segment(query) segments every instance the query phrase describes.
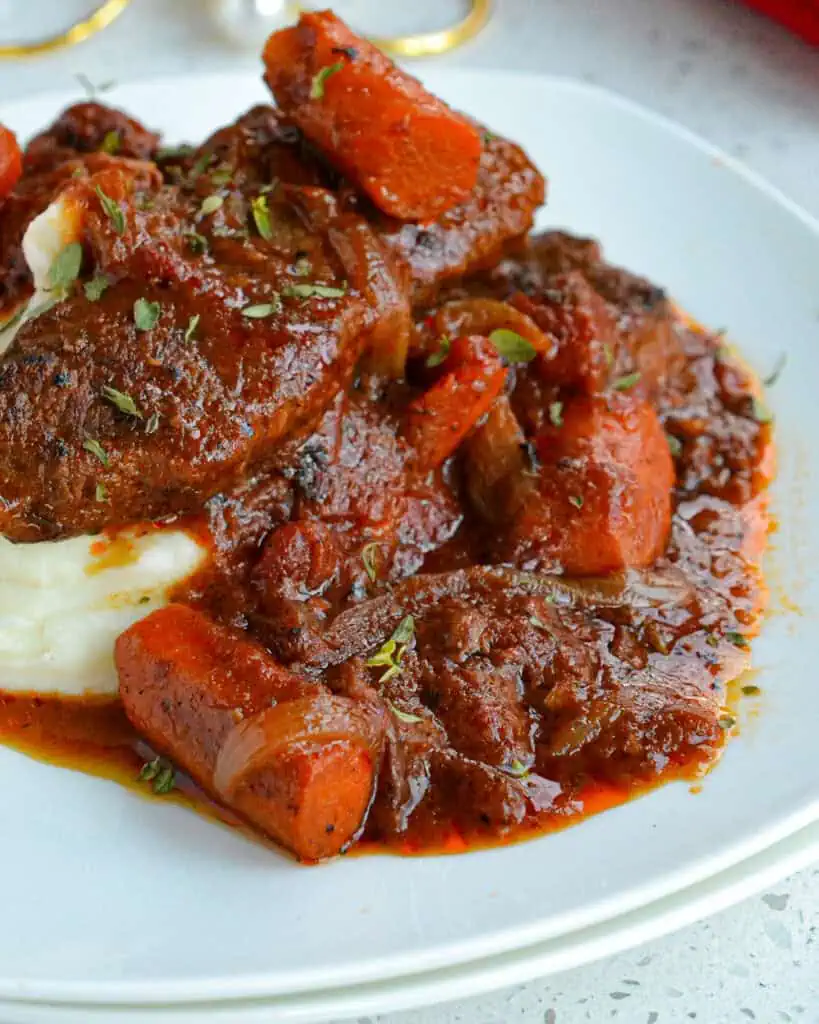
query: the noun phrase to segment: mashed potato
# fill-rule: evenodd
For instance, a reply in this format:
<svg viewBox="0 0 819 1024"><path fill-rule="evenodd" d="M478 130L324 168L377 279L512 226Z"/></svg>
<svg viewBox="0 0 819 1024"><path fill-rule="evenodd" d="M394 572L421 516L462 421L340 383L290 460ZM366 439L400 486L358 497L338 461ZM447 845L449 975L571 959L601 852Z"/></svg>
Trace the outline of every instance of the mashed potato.
<svg viewBox="0 0 819 1024"><path fill-rule="evenodd" d="M118 689L113 657L114 640L125 628L167 602L170 589L202 565L208 554L205 545L183 530L171 529L122 532L112 540L99 537L82 537L59 541L17 545L0 536L0 690L34 692L71 697L84 694L117 695ZM48 289L49 269L62 248L79 237L80 226L76 214L59 198L29 224L22 247L36 287L26 311L31 313L54 298ZM0 353L9 346L27 313L0 331Z"/></svg>

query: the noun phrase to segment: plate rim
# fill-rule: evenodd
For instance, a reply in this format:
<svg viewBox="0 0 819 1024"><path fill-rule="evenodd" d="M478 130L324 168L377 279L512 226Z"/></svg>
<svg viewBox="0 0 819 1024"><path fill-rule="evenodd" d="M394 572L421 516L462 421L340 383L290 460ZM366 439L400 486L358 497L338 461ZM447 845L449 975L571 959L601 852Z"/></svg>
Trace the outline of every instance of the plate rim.
<svg viewBox="0 0 819 1024"><path fill-rule="evenodd" d="M548 928L548 916L522 928L507 927L483 938L438 944L431 955L397 953L388 958L373 961L356 975L358 984L375 983L377 979L410 977L518 950L610 920L671 895L764 852L819 818L819 793L814 799L757 835L658 877L653 884L599 900L572 914L573 926L562 931ZM795 219L819 241L819 220L758 173L684 126L604 87L563 76L489 69L434 68L429 76L440 81L465 82L501 78L590 96L683 141L740 178ZM239 989L242 997L270 995L270 974L258 974L212 979L143 980L124 983L79 981L23 983L49 995L36 997L76 1003L78 991L94 990L94 995L83 1000L91 1004L108 1003L115 994L130 993L130 999L142 1005L190 1001L193 990L219 1001L241 998L230 990ZM182 81L193 87L198 82L258 82L257 76L246 70L185 73L157 76L144 76L119 82L110 99L116 104L119 90L132 93L143 89L171 88ZM35 103L61 105L71 100L67 89L39 91L0 105L0 116ZM316 991L315 980L303 971L284 995ZM12 997L27 1002L31 997L20 996L21 984L0 977L0 1000L17 991ZM411 955L417 961L413 967L403 964Z"/></svg>

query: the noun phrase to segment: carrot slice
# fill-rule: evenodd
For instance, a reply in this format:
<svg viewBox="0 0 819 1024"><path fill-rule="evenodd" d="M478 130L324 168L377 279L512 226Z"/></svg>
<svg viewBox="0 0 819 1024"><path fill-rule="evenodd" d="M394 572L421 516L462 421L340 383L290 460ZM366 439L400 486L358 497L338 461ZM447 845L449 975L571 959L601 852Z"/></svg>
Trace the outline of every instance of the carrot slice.
<svg viewBox="0 0 819 1024"><path fill-rule="evenodd" d="M325 154L386 213L403 220L431 220L466 199L476 184L482 146L479 130L468 120L428 92L416 79L396 67L382 52L356 35L335 15L327 11L304 13L296 26L271 34L264 51L266 79L280 107Z"/></svg>
<svg viewBox="0 0 819 1024"><path fill-rule="evenodd" d="M14 133L0 124L0 200L4 199L14 188L22 172L22 158L21 151Z"/></svg>
<svg viewBox="0 0 819 1024"><path fill-rule="evenodd" d="M495 347L485 338L475 336L455 339L443 365L444 375L408 407L405 436L416 453L416 467L422 474L438 466L451 455L489 409L504 387L507 372Z"/></svg>
<svg viewBox="0 0 819 1024"><path fill-rule="evenodd" d="M333 695L320 684L295 675L277 663L261 648L186 605L169 605L138 622L118 638L115 654L124 708L134 726L158 750L166 754L213 797L233 809L302 860L316 861L338 854L355 839L365 820L374 789L383 722L380 711L367 703Z"/></svg>

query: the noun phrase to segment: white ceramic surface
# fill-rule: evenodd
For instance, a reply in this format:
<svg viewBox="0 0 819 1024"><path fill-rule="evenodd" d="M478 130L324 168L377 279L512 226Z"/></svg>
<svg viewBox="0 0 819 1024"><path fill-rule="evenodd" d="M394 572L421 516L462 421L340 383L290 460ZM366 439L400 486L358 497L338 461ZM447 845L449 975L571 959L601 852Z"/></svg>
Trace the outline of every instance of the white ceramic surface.
<svg viewBox="0 0 819 1024"><path fill-rule="evenodd" d="M469 996L473 997L534 978L543 978L644 943L720 911L776 883L819 859L819 822L814 822L773 846L716 875L661 900L589 928L512 952L450 968L388 981L268 999L229 1002L152 1006L70 1005L0 1001L0 1018L4 1024L201 1024L317 1024L360 1018L359 1024L372 1023L371 1013L392 1013Z"/></svg>
<svg viewBox="0 0 819 1024"><path fill-rule="evenodd" d="M5 894L0 938L0 998L148 1002L289 994L440 969L513 950L612 918L723 870L819 817L819 763L812 757L819 700L813 681L811 635L819 594L807 571L819 552L809 524L819 496L810 445L819 411L812 399L814 348L819 342L819 234L814 224L782 198L685 133L596 90L545 78L451 73L427 76L433 89L523 143L551 178L550 204L542 222L596 234L612 259L650 274L700 320L726 327L751 361L764 372L787 347L789 362L771 398L782 455L775 502L781 525L771 566L774 582L802 611L772 616L753 652L765 696L763 713L729 751L698 797L675 785L560 834L516 847L445 859L355 858L307 870L176 807L143 801L112 784L53 769L0 749L0 819L5 823L0 865L19 883ZM112 98L176 138L203 134L263 95L252 76L201 76L120 87ZM55 112L58 99L43 97L0 110L6 122L25 135Z"/></svg>

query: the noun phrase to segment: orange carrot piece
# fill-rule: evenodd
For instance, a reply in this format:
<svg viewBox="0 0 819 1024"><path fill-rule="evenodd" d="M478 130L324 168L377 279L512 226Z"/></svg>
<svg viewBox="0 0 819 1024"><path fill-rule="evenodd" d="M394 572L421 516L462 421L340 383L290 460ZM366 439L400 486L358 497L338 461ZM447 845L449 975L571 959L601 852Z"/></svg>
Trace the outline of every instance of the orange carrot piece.
<svg viewBox="0 0 819 1024"><path fill-rule="evenodd" d="M154 747L168 756L212 796L233 809L302 860L317 861L338 854L355 839L366 817L375 784L382 721L371 706L331 694L321 684L296 676L277 663L263 649L185 605L169 605L138 622L118 638L115 651L122 700L130 721Z"/></svg>
<svg viewBox="0 0 819 1024"><path fill-rule="evenodd" d="M475 336L455 339L443 365L444 375L408 407L405 434L410 445L415 449L417 470L425 473L443 463L456 449L491 406L504 387L507 372L495 347L485 338Z"/></svg>
<svg viewBox="0 0 819 1024"><path fill-rule="evenodd" d="M472 122L429 93L416 79L396 67L382 52L356 35L330 11L304 13L296 26L276 32L268 39L264 52L266 79L280 107L325 154L386 213L404 220L431 220L466 199L475 187L482 148L480 133Z"/></svg>
<svg viewBox="0 0 819 1024"><path fill-rule="evenodd" d="M4 199L14 188L22 172L22 158L21 151L14 133L0 124L0 200Z"/></svg>

